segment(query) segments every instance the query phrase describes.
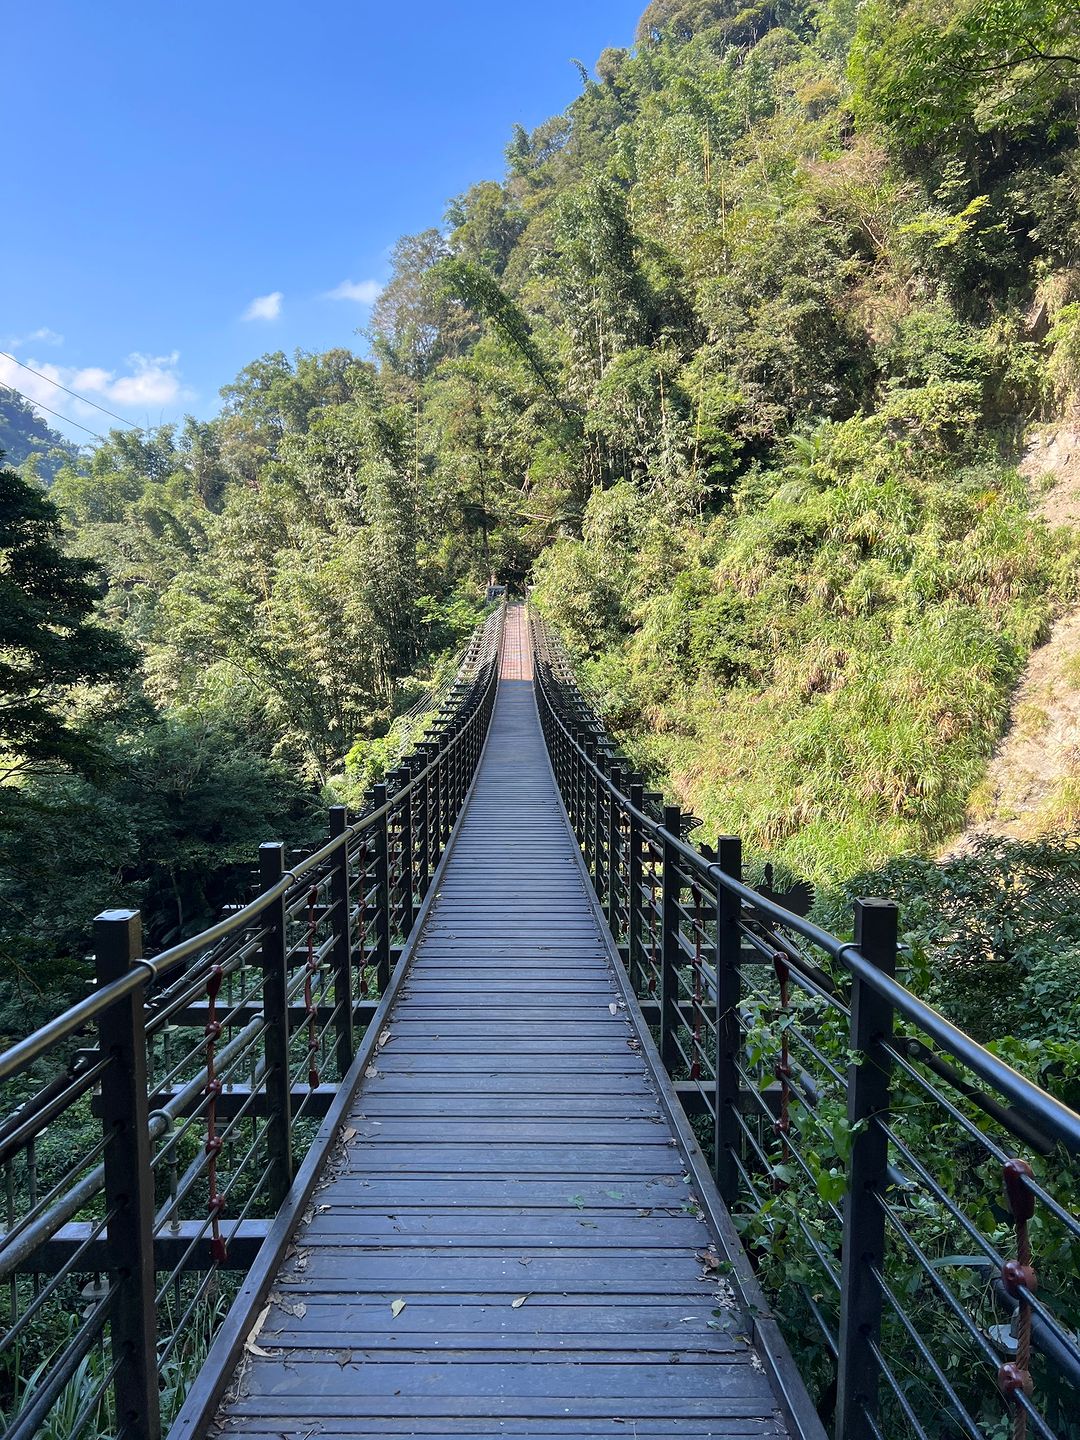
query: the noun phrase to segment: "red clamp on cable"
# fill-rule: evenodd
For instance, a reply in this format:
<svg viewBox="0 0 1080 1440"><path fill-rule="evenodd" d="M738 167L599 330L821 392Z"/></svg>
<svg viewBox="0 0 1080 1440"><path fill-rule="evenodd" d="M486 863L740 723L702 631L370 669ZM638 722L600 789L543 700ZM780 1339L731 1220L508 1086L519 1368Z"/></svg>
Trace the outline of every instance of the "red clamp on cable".
<svg viewBox="0 0 1080 1440"><path fill-rule="evenodd" d="M211 1002L216 999L221 987L224 973L223 968L216 963L209 972L207 982L207 994Z"/></svg>
<svg viewBox="0 0 1080 1440"><path fill-rule="evenodd" d="M221 1095L223 1091L223 1083L221 1078L215 1077L208 1081L204 1091L208 1096L217 1097Z"/></svg>
<svg viewBox="0 0 1080 1440"><path fill-rule="evenodd" d="M791 1079L793 1072L791 1065L785 1060L780 1060L775 1064L774 1071L775 1077L780 1081L785 1082Z"/></svg>
<svg viewBox="0 0 1080 1440"><path fill-rule="evenodd" d="M773 956L773 962L776 975L778 980L781 985L786 985L790 977L790 966L787 955L782 952L776 952Z"/></svg>
<svg viewBox="0 0 1080 1440"><path fill-rule="evenodd" d="M227 1259L227 1249L225 1240L222 1236L218 1235L212 1238L211 1243L211 1255L215 1263L222 1264L226 1263Z"/></svg>
<svg viewBox="0 0 1080 1440"><path fill-rule="evenodd" d="M1005 1289L1014 1298L1019 1298L1021 1288L1025 1289L1033 1295L1037 1289L1037 1274L1032 1266L1021 1263L1017 1260L1010 1260L1003 1264L1001 1274L1002 1281Z"/></svg>
<svg viewBox="0 0 1080 1440"><path fill-rule="evenodd" d="M791 1126L790 1118L787 1114L783 1115L774 1122L774 1132L778 1134L790 1134Z"/></svg>
<svg viewBox="0 0 1080 1440"><path fill-rule="evenodd" d="M210 1156L216 1156L220 1154L223 1148L224 1144L223 1138L215 1135L208 1138L204 1146L204 1153Z"/></svg>
<svg viewBox="0 0 1080 1440"><path fill-rule="evenodd" d="M309 1088L313 1091L318 1088L320 1081L318 1073L315 1068L310 1068L308 1074L308 1078Z"/></svg>
<svg viewBox="0 0 1080 1440"><path fill-rule="evenodd" d="M1033 1177L1032 1168L1025 1160L1013 1158L1007 1161L1003 1167L1003 1174L1006 1197L1014 1220L1018 1222L1027 1222L1033 1217L1035 1209L1035 1196L1032 1190L1025 1184L1025 1180Z"/></svg>
<svg viewBox="0 0 1080 1440"><path fill-rule="evenodd" d="M220 1216L224 1210L226 1205L226 1197L220 1193L214 1193L210 1198L207 1206L208 1212L213 1216Z"/></svg>
<svg viewBox="0 0 1080 1440"><path fill-rule="evenodd" d="M209 1022L204 1028L204 1034L208 1040L215 1041L221 1037L223 1027L221 1023L215 1020Z"/></svg>
<svg viewBox="0 0 1080 1440"><path fill-rule="evenodd" d="M1012 1362L1008 1362L999 1368L998 1377L998 1384L1000 1389L1005 1396L1012 1398L1019 1392L1030 1395L1033 1388L1032 1378L1029 1372Z"/></svg>

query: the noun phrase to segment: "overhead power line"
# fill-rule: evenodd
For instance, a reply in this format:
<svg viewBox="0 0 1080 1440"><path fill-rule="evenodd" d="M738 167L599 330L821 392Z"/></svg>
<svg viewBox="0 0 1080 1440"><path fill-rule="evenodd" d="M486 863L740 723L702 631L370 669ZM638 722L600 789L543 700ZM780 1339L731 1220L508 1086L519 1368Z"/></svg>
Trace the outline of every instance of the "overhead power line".
<svg viewBox="0 0 1080 1440"><path fill-rule="evenodd" d="M0 351L0 356L7 358L17 365L61 390L83 403L118 421L122 424L138 431L143 431L144 427L139 426L65 386L51 377L35 369L8 352ZM49 410L52 415L58 412ZM80 426L78 428L86 429L88 427ZM40 408L49 409L45 405ZM66 419L62 414L59 418ZM72 421L68 423L77 424Z"/></svg>
<svg viewBox="0 0 1080 1440"><path fill-rule="evenodd" d="M26 400L34 407L45 411L67 424L74 426L90 434L103 443L107 443L106 438L87 427L52 409L5 382L0 382Z"/></svg>

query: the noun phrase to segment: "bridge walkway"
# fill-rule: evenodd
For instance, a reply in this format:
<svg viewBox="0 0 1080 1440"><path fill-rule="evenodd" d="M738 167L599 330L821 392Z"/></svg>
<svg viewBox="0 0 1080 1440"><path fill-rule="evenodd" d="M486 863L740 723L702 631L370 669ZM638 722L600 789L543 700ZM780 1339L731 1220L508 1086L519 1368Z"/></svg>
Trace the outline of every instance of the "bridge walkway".
<svg viewBox="0 0 1080 1440"><path fill-rule="evenodd" d="M260 1440L327 1435L390 1436L764 1437L786 1435L771 1388L725 1285L702 1258L715 1244L691 1190L679 1142L660 1099L635 1005L629 1003L551 775L532 695L527 631L522 609L508 615L498 699L485 755L409 970L347 1120L217 1420L222 1432Z"/></svg>

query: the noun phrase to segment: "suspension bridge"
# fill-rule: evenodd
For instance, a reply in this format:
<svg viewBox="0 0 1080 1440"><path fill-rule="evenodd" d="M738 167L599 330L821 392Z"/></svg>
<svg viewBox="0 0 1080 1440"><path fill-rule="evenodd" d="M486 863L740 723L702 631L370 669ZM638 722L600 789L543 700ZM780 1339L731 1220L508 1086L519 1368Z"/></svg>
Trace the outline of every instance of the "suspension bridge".
<svg viewBox="0 0 1080 1440"><path fill-rule="evenodd" d="M895 907L869 898L856 904L848 940L800 915L799 895L746 885L737 837L691 845L695 821L643 786L578 688L556 637L522 606L498 604L476 635L411 754L374 789L364 813L330 812L328 840L308 855L262 846L255 898L171 950L145 956L136 912L107 911L95 923L96 986L85 1000L0 1055L0 1153L7 1207L0 1271L9 1298L0 1341L0 1409L4 1438L369 1436L790 1437L795 1440L1075 1437L1080 1393L1080 1222L1076 1214L1080 1118L948 1023L904 986Z"/></svg>

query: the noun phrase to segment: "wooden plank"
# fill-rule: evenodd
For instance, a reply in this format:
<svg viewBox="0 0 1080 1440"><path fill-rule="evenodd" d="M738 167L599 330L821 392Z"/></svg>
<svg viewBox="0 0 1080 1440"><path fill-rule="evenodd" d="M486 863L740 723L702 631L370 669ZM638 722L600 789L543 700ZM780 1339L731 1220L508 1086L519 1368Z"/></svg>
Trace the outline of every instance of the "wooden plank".
<svg viewBox="0 0 1080 1440"><path fill-rule="evenodd" d="M293 1344L315 1344L310 1337L335 1336L339 1348L343 1331L332 1327L333 1316L342 1315L349 1337L362 1337L365 1346L388 1337L410 1345L414 1337L432 1335L445 1344L467 1317L470 1335L485 1334L515 1337L557 1336L560 1341L581 1346L600 1340L632 1351L635 1347L623 1342L628 1334L648 1335L665 1344L674 1339L696 1345L702 1343L731 1349L743 1344L732 1331L708 1328L712 1308L706 1303L636 1305L628 1303L570 1305L556 1298L550 1305L528 1304L516 1310L507 1305L473 1304L410 1304L389 1324L385 1312L373 1306L309 1304L300 1318L274 1305L261 1333L286 1348Z"/></svg>
<svg viewBox="0 0 1080 1440"><path fill-rule="evenodd" d="M457 1416L377 1417L319 1416L316 1425L304 1426L302 1417L231 1416L224 1430L258 1440L297 1440L311 1429L315 1435L442 1437L447 1440L488 1440L494 1434L521 1440L547 1440L551 1437L570 1437L574 1440L676 1440L691 1436L695 1440L772 1440L782 1433L771 1420L728 1414L722 1418L698 1416L687 1419L667 1416L651 1417L644 1421L617 1413L615 1407L610 1415L568 1418L559 1415L525 1418L504 1415L481 1431L474 1418Z"/></svg>
<svg viewBox="0 0 1080 1440"><path fill-rule="evenodd" d="M277 1434L298 1435L293 1421L336 1418L349 1421L368 1419L413 1421L418 1418L468 1418L475 1429L478 1417L494 1421L507 1417L530 1419L564 1419L570 1408L565 1397L522 1397L485 1393L475 1396L417 1394L414 1387L420 1376L412 1375L412 1384L395 1396L378 1393L312 1396L297 1366L297 1375L304 1387L301 1393L281 1392L240 1396L228 1406L225 1414L280 1419L288 1423ZM617 1387L609 1394L595 1391L578 1399L572 1408L575 1416L584 1419L622 1418L626 1427L635 1418L665 1420L697 1417L707 1425L721 1424L727 1419L762 1419L762 1399L758 1396L668 1396L658 1375L656 1395L628 1397ZM723 1375L727 1367L717 1364L709 1369ZM501 1427L489 1426L487 1435L503 1433ZM575 1372L581 1386L591 1377ZM249 1374L257 1374L259 1367L252 1364ZM784 1433L774 1425L772 1435ZM633 1436L633 1428L621 1432Z"/></svg>

